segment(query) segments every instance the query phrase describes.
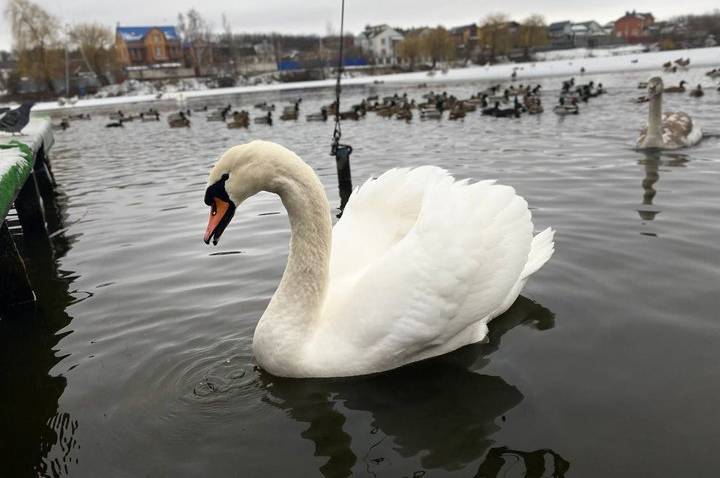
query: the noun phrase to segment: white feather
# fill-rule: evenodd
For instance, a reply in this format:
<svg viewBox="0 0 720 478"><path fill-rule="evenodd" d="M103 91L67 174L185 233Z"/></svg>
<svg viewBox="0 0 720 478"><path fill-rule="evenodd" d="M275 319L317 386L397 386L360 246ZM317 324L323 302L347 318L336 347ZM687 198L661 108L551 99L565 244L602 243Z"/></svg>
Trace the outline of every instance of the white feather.
<svg viewBox="0 0 720 478"><path fill-rule="evenodd" d="M296 377L326 377L359 375L383 371L451 351L486 338L488 322L511 307L528 279L548 260L554 251L553 232L550 228L532 238L533 225L527 203L510 187L488 182L455 181L445 170L431 166L408 169L394 169L368 181L352 193L341 220L331 229L329 206L322 185L310 167L290 151L275 144L257 141L230 149L220 159L210 174L209 186L226 177L225 190L236 205L262 189L280 194L290 218L292 237L286 270L275 294L255 329L253 348L257 362L272 374Z"/></svg>

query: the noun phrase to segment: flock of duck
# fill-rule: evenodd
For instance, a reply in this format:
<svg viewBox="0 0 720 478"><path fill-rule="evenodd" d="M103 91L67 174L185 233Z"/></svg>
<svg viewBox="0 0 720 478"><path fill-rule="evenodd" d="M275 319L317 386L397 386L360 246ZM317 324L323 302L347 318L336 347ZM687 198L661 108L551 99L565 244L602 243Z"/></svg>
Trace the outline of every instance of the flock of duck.
<svg viewBox="0 0 720 478"><path fill-rule="evenodd" d="M462 120L467 114L479 111L481 115L499 118L517 118L524 114L536 115L544 112L541 96L542 85L511 85L504 88L499 83L465 98L459 98L445 91L440 92L428 91L418 100L409 98L407 93L384 96L370 95L338 114L336 101L322 106L319 110L304 115L306 122L324 122L337 114L343 120L359 120L371 113L383 118L409 122L416 118L423 120ZM662 94L687 94L694 98L701 98L705 93L701 84L689 89L684 79L676 85L664 86L661 78L657 77L638 84L639 88L646 89L648 93L635 99L635 103L650 103L648 125L643 131L637 143L638 147L650 147L670 149L696 144L702 134L686 113L662 113ZM191 118L202 117L207 121L223 122L230 129L250 127L250 123L271 126L277 121L299 121L302 98L297 98L279 107L266 101L255 104L252 113L244 109L234 110L231 104L214 109L204 106L192 109L184 108L166 116L170 128L186 128L191 126ZM562 82L557 102L552 109L554 113L561 116L579 114L581 104L606 93L602 83L589 82L577 85L574 77ZM111 113L105 126L109 128L121 128L128 122L161 122L161 113L152 107L138 113L128 114L120 110ZM681 58L662 65L663 72L670 73L688 68L690 60ZM60 123L52 125L56 129L66 129L72 120L89 120L91 115L82 113L63 117ZM706 76L712 79L720 79L720 67L706 72Z"/></svg>
<svg viewBox="0 0 720 478"><path fill-rule="evenodd" d="M386 96L370 95L337 115L343 120L360 120L371 112L382 118L410 121L417 117L422 120L439 120L445 117L450 120L462 120L468 113L480 111L482 115L500 118L517 118L524 114L536 115L544 111L541 96L541 85L511 85L504 89L498 84L476 93L467 98L459 98L445 91L437 92L431 91L423 95L421 100L410 99L407 93ZM214 109L205 106L193 109L186 108L168 115L167 122L171 128L186 128L191 126L191 117L204 115L206 121L224 122L228 128L248 128L251 123L272 126L275 120L276 105L264 101L253 106L257 113L251 118L250 112L244 109L234 110L231 104ZM575 79L563 82L563 86L558 104L552 110L559 115L577 114L579 110L578 103L605 93L601 83L596 86L593 82L575 86ZM152 108L135 114L127 114L119 110L108 115L107 128L119 128L132 121L160 121L160 114L158 110ZM305 116L307 122L326 121L337 113L337 102L332 102ZM277 116L282 121L297 121L300 117L301 97L284 106ZM68 126L67 119L89 119L89 115L76 115L79 117L64 117L61 123L63 129Z"/></svg>

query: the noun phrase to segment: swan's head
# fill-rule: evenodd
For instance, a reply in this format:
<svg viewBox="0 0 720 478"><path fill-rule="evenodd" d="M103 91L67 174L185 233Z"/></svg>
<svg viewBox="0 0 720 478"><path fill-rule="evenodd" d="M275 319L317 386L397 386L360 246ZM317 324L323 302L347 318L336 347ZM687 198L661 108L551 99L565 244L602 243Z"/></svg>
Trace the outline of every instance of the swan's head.
<svg viewBox="0 0 720 478"><path fill-rule="evenodd" d="M214 246L218 242L221 235L230 222L237 207L248 198L263 190L272 190L273 181L278 172L279 159L290 151L276 144L263 141L255 141L230 148L223 154L214 166L209 175L204 201L211 209L208 225L204 235L204 240L207 245L212 238Z"/></svg>
<svg viewBox="0 0 720 478"><path fill-rule="evenodd" d="M648 82L648 98L653 98L662 95L663 89L663 80L659 77L652 77Z"/></svg>

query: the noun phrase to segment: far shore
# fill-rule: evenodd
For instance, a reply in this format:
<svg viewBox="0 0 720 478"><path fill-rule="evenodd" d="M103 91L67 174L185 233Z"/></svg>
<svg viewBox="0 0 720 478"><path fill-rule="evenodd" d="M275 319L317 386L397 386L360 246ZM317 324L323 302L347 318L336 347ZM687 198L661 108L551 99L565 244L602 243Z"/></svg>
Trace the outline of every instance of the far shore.
<svg viewBox="0 0 720 478"><path fill-rule="evenodd" d="M692 67L720 67L720 47L642 53L635 53L522 63L510 63L487 66L475 66L464 68L451 69L446 72L437 71L430 75L426 72L416 72L342 79L344 85L401 84L444 83L475 81L509 81L514 70L519 82L545 77L578 75L583 67L586 74L599 74L619 72L648 71L653 70L662 71L662 64L680 58L690 58ZM317 81L269 84L166 93L159 100L156 95L124 96L105 98L80 99L75 104L60 106L57 101L37 103L33 112L58 113L93 108L106 108L118 106L168 101L179 101L227 95L328 88L335 86L334 78Z"/></svg>

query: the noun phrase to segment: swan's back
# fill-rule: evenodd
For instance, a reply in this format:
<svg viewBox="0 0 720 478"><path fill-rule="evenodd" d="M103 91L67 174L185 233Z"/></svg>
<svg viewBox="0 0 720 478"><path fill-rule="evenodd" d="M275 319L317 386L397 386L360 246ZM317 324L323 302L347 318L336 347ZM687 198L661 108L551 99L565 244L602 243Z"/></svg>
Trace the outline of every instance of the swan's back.
<svg viewBox="0 0 720 478"><path fill-rule="evenodd" d="M456 181L443 169L427 166L414 169L395 169L367 182L353 194L333 232L333 246L330 264L330 286L324 308L305 351L307 363L317 363L318 371L327 376L371 373L447 352L485 338L487 322L509 308L517 297L529 275L541 267L553 253L553 232L548 229L533 240L531 215L526 202L510 187L487 181L471 184L467 181Z"/></svg>
<svg viewBox="0 0 720 478"><path fill-rule="evenodd" d="M662 114L661 124L663 148L668 149L676 149L693 146L701 140L703 135L701 128L695 123L689 115L683 112L666 112ZM647 136L648 126L644 126L641 131L636 145L641 148L645 146L645 141Z"/></svg>

